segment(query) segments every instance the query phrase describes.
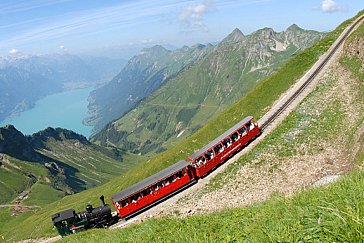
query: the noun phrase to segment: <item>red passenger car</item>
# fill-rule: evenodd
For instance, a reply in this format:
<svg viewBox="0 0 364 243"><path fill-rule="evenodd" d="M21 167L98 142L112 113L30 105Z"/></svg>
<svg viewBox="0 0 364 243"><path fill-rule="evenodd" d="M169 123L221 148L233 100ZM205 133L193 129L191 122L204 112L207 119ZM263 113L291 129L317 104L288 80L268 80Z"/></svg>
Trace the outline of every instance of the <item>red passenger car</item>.
<svg viewBox="0 0 364 243"><path fill-rule="evenodd" d="M152 176L151 176L140 182L111 197L114 205L121 217L124 218L140 211L146 207L160 200L170 194L187 185L194 180L195 176L189 162L182 160L178 162Z"/></svg>
<svg viewBox="0 0 364 243"><path fill-rule="evenodd" d="M214 140L192 155L187 160L191 162L195 168L195 172L197 177L202 177L211 171L215 167L223 162L248 143L261 133L258 124L254 123L253 117L249 116L244 119L231 128Z"/></svg>

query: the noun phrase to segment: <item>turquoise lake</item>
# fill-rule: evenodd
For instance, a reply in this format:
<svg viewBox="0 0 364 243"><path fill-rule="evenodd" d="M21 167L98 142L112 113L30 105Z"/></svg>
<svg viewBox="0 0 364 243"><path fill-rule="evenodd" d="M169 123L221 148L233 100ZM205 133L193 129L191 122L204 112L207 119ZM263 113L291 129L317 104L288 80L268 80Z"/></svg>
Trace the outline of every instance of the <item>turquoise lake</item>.
<svg viewBox="0 0 364 243"><path fill-rule="evenodd" d="M82 120L88 116L87 104L88 105L87 99L89 94L94 88L83 89L69 91L47 96L42 99L37 101L34 108L23 112L16 116L8 117L7 119L0 123L0 126L4 126L8 124L14 125L18 130L27 135L30 135L51 126L55 128L59 127L71 130L87 137L91 135L92 127L83 125Z"/></svg>

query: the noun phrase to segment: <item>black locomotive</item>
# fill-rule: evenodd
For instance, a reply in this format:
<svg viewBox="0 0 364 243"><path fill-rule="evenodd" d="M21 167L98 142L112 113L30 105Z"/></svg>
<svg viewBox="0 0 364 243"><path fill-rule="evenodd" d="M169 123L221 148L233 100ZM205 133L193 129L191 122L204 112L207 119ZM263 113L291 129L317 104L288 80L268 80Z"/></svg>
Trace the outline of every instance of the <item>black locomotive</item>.
<svg viewBox="0 0 364 243"><path fill-rule="evenodd" d="M111 209L109 205L105 204L104 197L105 196L101 196L100 199L103 205L95 208L94 208L89 204L86 206L86 210L81 212L76 213L73 209L66 210L52 215L52 219L53 225L57 228L59 235L64 236L88 229L93 228L100 228L107 227L112 224L116 222L118 218L113 217L111 213Z"/></svg>

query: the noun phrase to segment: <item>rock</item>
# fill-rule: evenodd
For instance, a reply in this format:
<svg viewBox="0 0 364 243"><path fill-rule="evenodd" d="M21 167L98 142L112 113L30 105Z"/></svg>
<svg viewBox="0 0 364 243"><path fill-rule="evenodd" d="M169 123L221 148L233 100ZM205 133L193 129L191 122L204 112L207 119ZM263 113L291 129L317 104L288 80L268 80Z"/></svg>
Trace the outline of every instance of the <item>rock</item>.
<svg viewBox="0 0 364 243"><path fill-rule="evenodd" d="M314 183L313 184L314 187L317 187L329 184L334 182L338 180L341 176L342 175L330 175L326 176L322 178Z"/></svg>

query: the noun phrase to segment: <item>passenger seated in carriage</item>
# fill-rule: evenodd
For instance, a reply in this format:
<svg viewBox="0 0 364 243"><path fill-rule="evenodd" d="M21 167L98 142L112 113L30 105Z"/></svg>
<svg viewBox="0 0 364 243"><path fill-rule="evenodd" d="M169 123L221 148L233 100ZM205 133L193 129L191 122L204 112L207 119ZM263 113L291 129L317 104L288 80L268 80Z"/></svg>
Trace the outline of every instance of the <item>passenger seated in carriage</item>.
<svg viewBox="0 0 364 243"><path fill-rule="evenodd" d="M239 137L239 136L237 132L234 132L236 133L232 134L231 138L233 142L237 141Z"/></svg>
<svg viewBox="0 0 364 243"><path fill-rule="evenodd" d="M228 139L225 139L223 143L225 148L228 148L232 143L230 138L226 138Z"/></svg>
<svg viewBox="0 0 364 243"><path fill-rule="evenodd" d="M224 149L224 147L220 144L219 144L214 148L215 154L217 154L221 153Z"/></svg>
<svg viewBox="0 0 364 243"><path fill-rule="evenodd" d="M238 130L238 131L241 136L244 136L246 133L246 129L247 128L243 127Z"/></svg>
<svg viewBox="0 0 364 243"><path fill-rule="evenodd" d="M208 161L212 159L214 156L213 151L211 150L209 151L205 154L205 156Z"/></svg>
<svg viewBox="0 0 364 243"><path fill-rule="evenodd" d="M203 165L206 161L204 157L202 156L197 159L197 164L199 167Z"/></svg>

